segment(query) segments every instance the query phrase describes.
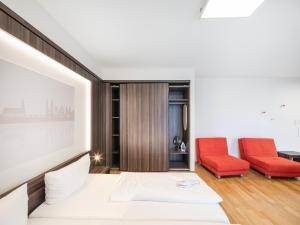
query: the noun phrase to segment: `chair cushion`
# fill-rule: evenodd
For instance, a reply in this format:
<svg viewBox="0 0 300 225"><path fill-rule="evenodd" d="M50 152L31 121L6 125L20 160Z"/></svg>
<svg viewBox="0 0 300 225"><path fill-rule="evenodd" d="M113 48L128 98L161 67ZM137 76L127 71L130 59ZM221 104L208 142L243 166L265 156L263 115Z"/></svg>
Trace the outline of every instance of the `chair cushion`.
<svg viewBox="0 0 300 225"><path fill-rule="evenodd" d="M300 163L289 160L279 157L265 157L250 156L248 159L250 163L260 167L267 171L272 172L285 172L296 173L300 173Z"/></svg>
<svg viewBox="0 0 300 225"><path fill-rule="evenodd" d="M198 157L201 159L206 156L224 156L228 155L228 151L227 142L226 138L196 138L197 146Z"/></svg>
<svg viewBox="0 0 300 225"><path fill-rule="evenodd" d="M227 155L228 156L207 156L202 158L202 162L207 165L213 168L217 171L229 171L244 170L248 170L249 168L249 164L247 161L239 159L235 157Z"/></svg>
<svg viewBox="0 0 300 225"><path fill-rule="evenodd" d="M241 141L242 149L239 149L242 151L241 154L243 157L247 158L250 156L269 157L276 157L278 156L274 140L273 139L263 138L242 138Z"/></svg>

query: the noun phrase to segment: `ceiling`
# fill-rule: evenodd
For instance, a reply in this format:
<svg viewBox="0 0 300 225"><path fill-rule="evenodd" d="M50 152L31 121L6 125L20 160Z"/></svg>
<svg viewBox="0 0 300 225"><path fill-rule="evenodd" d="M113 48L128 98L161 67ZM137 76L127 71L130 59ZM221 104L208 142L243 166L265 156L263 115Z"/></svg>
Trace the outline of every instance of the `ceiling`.
<svg viewBox="0 0 300 225"><path fill-rule="evenodd" d="M60 24L64 30L70 34L99 64L103 68L194 68L199 76L300 76L300 0L267 0L257 9L253 15L247 18L213 19L199 19L199 12L204 0L50 0L36 0L47 12L50 16Z"/></svg>

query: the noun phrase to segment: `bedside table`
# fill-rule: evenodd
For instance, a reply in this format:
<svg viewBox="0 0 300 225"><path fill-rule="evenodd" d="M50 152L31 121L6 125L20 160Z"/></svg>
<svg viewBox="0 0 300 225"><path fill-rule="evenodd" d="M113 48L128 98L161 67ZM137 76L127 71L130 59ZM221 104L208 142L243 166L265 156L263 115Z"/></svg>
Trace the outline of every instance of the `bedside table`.
<svg viewBox="0 0 300 225"><path fill-rule="evenodd" d="M93 174L109 174L110 172L110 167L104 166L92 166L90 169L90 173Z"/></svg>

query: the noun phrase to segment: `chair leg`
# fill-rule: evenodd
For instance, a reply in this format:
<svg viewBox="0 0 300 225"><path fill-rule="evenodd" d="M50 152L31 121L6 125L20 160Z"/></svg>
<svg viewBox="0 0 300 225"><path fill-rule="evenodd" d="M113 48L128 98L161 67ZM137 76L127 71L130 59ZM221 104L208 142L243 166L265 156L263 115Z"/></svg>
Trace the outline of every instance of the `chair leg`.
<svg viewBox="0 0 300 225"><path fill-rule="evenodd" d="M220 176L216 176L217 179L220 179L222 177Z"/></svg>
<svg viewBox="0 0 300 225"><path fill-rule="evenodd" d="M266 178L270 180L271 180L272 177L268 175L265 175Z"/></svg>

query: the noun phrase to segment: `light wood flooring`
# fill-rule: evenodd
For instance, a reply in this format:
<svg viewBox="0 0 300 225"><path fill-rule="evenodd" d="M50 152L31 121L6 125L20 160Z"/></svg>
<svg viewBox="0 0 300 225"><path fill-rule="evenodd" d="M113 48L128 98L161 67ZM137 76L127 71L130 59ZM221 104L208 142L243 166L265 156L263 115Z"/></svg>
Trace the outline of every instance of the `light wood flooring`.
<svg viewBox="0 0 300 225"><path fill-rule="evenodd" d="M248 174L243 177L232 177L217 179L207 170L200 166L196 166L196 173L203 179L223 198L223 202L221 204L231 223L237 223L243 225L300 225L300 181L295 179L275 178L271 180L266 179L263 175L251 169Z"/></svg>

